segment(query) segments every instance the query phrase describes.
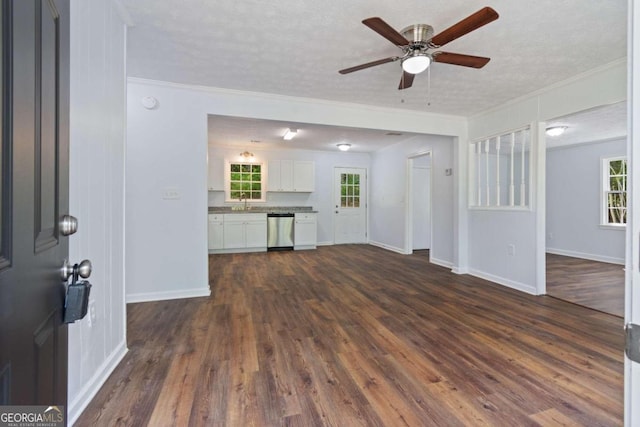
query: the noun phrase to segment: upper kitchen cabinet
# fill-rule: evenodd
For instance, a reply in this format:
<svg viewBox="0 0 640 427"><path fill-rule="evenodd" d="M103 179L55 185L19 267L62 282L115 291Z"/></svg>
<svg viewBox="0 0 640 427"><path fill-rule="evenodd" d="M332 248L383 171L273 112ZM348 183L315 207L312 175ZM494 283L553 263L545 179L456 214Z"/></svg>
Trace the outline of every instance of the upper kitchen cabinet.
<svg viewBox="0 0 640 427"><path fill-rule="evenodd" d="M267 191L276 192L313 192L315 188L315 163L311 161L275 160L268 161L268 180Z"/></svg>
<svg viewBox="0 0 640 427"><path fill-rule="evenodd" d="M224 159L217 157L213 157L210 150L208 158L208 191L225 191L224 182L225 184L224 175L225 168L224 165Z"/></svg>

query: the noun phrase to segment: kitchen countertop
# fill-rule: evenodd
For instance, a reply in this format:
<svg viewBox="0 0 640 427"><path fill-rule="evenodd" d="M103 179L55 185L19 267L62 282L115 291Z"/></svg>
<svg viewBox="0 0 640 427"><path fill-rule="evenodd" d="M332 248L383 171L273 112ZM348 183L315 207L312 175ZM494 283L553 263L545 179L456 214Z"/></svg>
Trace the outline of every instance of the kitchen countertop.
<svg viewBox="0 0 640 427"><path fill-rule="evenodd" d="M249 208L246 210L234 210L233 208L240 205L228 206L208 206L208 212L212 213L251 213L318 213L310 206L258 206L249 204Z"/></svg>

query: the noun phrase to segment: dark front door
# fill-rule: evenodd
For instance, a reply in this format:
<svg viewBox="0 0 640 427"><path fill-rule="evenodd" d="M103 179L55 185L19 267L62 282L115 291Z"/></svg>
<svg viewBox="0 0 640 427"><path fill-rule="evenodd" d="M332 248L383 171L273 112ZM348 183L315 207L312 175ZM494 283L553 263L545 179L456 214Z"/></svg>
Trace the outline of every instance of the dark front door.
<svg viewBox="0 0 640 427"><path fill-rule="evenodd" d="M68 211L69 23L68 1L44 0L0 0L2 61L0 73L2 95L1 120L0 178L1 182L0 233L0 404L25 405L66 405L67 385L67 327L62 323L65 287L60 276L60 269L68 254L67 238L60 233L59 218Z"/></svg>

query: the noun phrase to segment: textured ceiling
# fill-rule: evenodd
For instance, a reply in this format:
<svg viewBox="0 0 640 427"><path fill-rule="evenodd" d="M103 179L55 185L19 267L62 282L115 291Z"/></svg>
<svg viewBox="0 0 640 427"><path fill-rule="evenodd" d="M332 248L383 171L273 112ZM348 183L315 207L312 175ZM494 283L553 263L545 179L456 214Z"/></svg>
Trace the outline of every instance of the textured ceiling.
<svg viewBox="0 0 640 427"><path fill-rule="evenodd" d="M233 147L243 150L280 149L297 149L327 151L338 151L337 143L351 143L351 151L358 152L372 152L415 136L419 134L391 132L383 130L365 129L311 124L209 115L208 120L209 145L227 147ZM293 128L298 130L296 137L288 141L283 140L283 135L288 128Z"/></svg>
<svg viewBox="0 0 640 427"><path fill-rule="evenodd" d="M547 121L547 127L560 126L568 127L563 135L556 137L546 137L547 148L598 141L623 137L627 136L627 107L626 102L620 102L615 104L603 106Z"/></svg>
<svg viewBox="0 0 640 427"><path fill-rule="evenodd" d="M269 2L254 0L120 0L131 16L134 26L128 30L127 65L129 76L182 83L409 109L466 116L471 115L625 56L626 52L626 0L589 1L581 0L541 0L525 2L508 0L405 0L394 2L386 0L325 0L321 1L283 0ZM360 22L366 17L379 16L398 30L416 22L433 25L436 34L484 6L491 6L501 15L498 20L446 45L446 51L491 57L491 62L481 70L436 63L431 67L431 91L427 92L427 72L417 76L411 89L397 91L400 74L399 61L341 76L336 70L399 54L399 49Z"/></svg>

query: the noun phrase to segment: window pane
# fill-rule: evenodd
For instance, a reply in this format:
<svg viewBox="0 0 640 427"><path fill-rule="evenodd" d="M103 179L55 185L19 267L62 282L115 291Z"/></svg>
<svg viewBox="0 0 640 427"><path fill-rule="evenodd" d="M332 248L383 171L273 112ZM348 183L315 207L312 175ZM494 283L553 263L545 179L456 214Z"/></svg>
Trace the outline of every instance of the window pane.
<svg viewBox="0 0 640 427"><path fill-rule="evenodd" d="M359 185L359 178L360 178L359 174L354 174L354 184Z"/></svg>
<svg viewBox="0 0 640 427"><path fill-rule="evenodd" d="M622 186L622 181L621 177L610 177L610 183L609 181L610 189L610 190L615 191L619 191L623 189Z"/></svg>
<svg viewBox="0 0 640 427"><path fill-rule="evenodd" d="M626 222L626 209L622 208L610 208L608 212L609 214L608 218L608 222L612 224L625 224Z"/></svg>
<svg viewBox="0 0 640 427"><path fill-rule="evenodd" d="M262 165L258 164L234 163L230 165L230 177L228 190L229 199L242 199L263 200L262 183L262 172L261 174Z"/></svg>
<svg viewBox="0 0 640 427"><path fill-rule="evenodd" d="M610 175L615 175L622 174L623 170L623 160L615 160L610 162Z"/></svg>
<svg viewBox="0 0 640 427"><path fill-rule="evenodd" d="M341 184L346 184L347 181L346 174L341 174Z"/></svg>
<svg viewBox="0 0 640 427"><path fill-rule="evenodd" d="M341 196L341 207L347 207L347 197L343 196L342 198Z"/></svg>
<svg viewBox="0 0 640 427"><path fill-rule="evenodd" d="M355 197L357 198L354 198L354 207L360 207L360 201L359 197Z"/></svg>

